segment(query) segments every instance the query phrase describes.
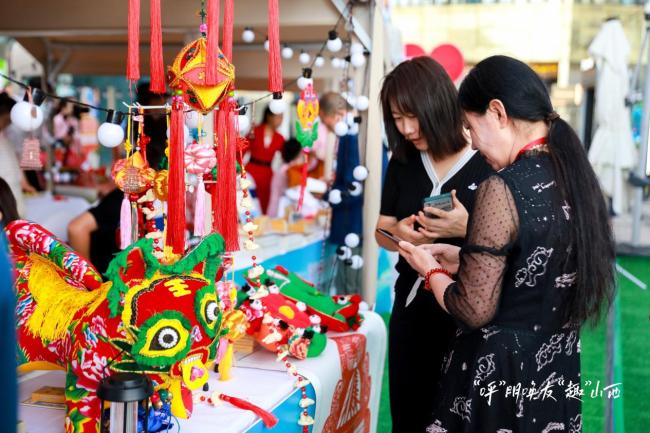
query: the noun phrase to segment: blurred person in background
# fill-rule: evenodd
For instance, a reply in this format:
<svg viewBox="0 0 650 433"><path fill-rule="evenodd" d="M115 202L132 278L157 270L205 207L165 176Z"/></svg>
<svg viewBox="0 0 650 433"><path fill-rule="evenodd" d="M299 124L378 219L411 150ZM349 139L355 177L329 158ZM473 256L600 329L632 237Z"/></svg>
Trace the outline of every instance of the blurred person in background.
<svg viewBox="0 0 650 433"><path fill-rule="evenodd" d="M3 92L0 95L0 174L9 186L16 201L19 214L24 215L25 210L23 196L23 190L29 192L35 192L35 188L29 184L20 166L16 147L13 140L7 134L10 123L11 125L10 112L15 102L7 93Z"/></svg>
<svg viewBox="0 0 650 433"><path fill-rule="evenodd" d="M245 169L253 178L255 182L257 197L260 203L261 210L263 214L267 213L271 192L271 184L273 175L273 171L271 165L275 154L282 151L285 139L277 130L283 122L283 114L274 114L267 105L264 111L262 123L255 127L249 136L249 147L247 153L251 154Z"/></svg>

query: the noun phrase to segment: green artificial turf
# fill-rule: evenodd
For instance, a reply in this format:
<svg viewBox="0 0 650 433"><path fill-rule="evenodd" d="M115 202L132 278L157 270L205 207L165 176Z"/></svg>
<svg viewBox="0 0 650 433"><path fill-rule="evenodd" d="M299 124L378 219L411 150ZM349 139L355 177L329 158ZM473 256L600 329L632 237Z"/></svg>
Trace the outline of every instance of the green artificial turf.
<svg viewBox="0 0 650 433"><path fill-rule="evenodd" d="M615 413L624 417L624 431L615 433L650 433L650 289L643 290L628 279L619 274L618 281L618 300L619 316L618 330L620 341L618 348L622 364L619 368L623 384L622 409ZM606 316L602 320L595 328L586 327L582 330L581 339L582 385L588 380L593 384L589 387L585 387L585 395L583 399L583 433L605 433L605 412L606 396L591 398L590 392L599 380L601 388L608 385L606 365L607 338ZM617 263L650 287L650 258L630 257L620 257ZM377 433L390 433L392 424L390 415L387 364L384 372ZM388 324L389 314L383 314L384 321Z"/></svg>

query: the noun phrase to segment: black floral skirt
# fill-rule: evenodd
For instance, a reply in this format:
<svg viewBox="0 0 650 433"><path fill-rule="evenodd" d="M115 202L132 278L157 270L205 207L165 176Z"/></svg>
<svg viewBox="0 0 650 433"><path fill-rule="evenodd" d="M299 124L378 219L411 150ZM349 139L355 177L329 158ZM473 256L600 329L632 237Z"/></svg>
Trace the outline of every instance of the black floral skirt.
<svg viewBox="0 0 650 433"><path fill-rule="evenodd" d="M582 432L580 381L580 347L578 330L569 328L559 330L552 334L543 335L496 326L491 326L469 333L458 333L444 361L441 388L437 399L438 405L433 412L432 423L427 429L427 433L541 433L558 432L577 433Z"/></svg>

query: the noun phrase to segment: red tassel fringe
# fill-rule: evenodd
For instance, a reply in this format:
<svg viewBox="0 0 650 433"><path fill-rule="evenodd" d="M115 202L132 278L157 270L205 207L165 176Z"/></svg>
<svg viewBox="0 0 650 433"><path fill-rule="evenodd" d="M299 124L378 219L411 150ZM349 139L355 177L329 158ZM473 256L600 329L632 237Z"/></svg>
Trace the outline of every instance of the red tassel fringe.
<svg viewBox="0 0 650 433"><path fill-rule="evenodd" d="M205 85L216 85L218 82L218 63L219 41L219 26L220 0L207 0L207 34L206 57L206 66Z"/></svg>
<svg viewBox="0 0 650 433"><path fill-rule="evenodd" d="M132 81L137 81L140 77L139 60L140 12L140 0L129 0L128 11L128 47L127 62L126 79Z"/></svg>
<svg viewBox="0 0 650 433"><path fill-rule="evenodd" d="M154 93L164 93L166 88L165 83L165 78L164 63L162 47L161 9L160 0L150 0L150 73L151 77L150 86L150 91Z"/></svg>
<svg viewBox="0 0 650 433"><path fill-rule="evenodd" d="M238 136L236 129L234 114L234 100L229 98L221 103L217 116L217 132L218 136L217 159L217 170L216 201L213 205L213 216L214 214L214 206L220 206L217 219L216 230L223 236L227 252L239 251L238 221L236 197L236 140Z"/></svg>
<svg viewBox="0 0 650 433"><path fill-rule="evenodd" d="M168 212L166 238L166 245L171 246L172 250L175 254L183 254L185 247L185 191L184 168L184 119L183 106L182 102L174 101L172 106L170 130L169 151L168 198Z"/></svg>
<svg viewBox="0 0 650 433"><path fill-rule="evenodd" d="M234 14L234 0L225 0L224 9L224 20L222 50L225 57L232 63L233 36Z"/></svg>
<svg viewBox="0 0 650 433"><path fill-rule="evenodd" d="M274 93L283 91L282 74L282 68L280 48L279 19L279 11L278 0L268 0L268 29L269 51L269 63L268 67L269 87L269 91Z"/></svg>
<svg viewBox="0 0 650 433"><path fill-rule="evenodd" d="M273 414L248 401L244 400L234 397L223 394L219 394L219 399L227 402L238 408L251 411L261 418L266 427L270 429L277 424L278 420Z"/></svg>

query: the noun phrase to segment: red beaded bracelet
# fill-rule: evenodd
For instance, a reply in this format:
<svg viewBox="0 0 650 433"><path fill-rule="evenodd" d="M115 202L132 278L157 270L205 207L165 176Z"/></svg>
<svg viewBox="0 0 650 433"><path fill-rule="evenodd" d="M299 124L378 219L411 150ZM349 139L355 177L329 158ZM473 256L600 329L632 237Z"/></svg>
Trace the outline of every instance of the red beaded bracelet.
<svg viewBox="0 0 650 433"><path fill-rule="evenodd" d="M432 289L430 283L430 277L435 274L437 273L441 273L446 275L451 279L453 279L451 273L445 269L440 267L441 268L433 268L429 270L426 274L424 278L425 280L425 289L431 291Z"/></svg>

